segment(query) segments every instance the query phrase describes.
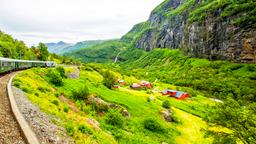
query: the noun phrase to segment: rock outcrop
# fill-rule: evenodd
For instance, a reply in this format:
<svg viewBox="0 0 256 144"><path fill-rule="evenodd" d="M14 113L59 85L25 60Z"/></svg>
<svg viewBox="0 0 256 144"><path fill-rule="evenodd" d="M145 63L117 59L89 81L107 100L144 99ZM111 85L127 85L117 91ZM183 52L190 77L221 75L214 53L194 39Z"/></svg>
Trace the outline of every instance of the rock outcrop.
<svg viewBox="0 0 256 144"><path fill-rule="evenodd" d="M235 62L252 63L256 63L256 29L255 10L256 2L236 2L240 7L245 6L239 10L235 9L235 3L230 0L223 2L218 2L217 0L209 2L200 0L166 0L152 12L148 21L137 25L126 35L121 39L132 39L136 48L140 48L149 51L155 48L164 48L175 49L180 48L187 53L195 57L207 58L211 60L221 59L222 60L229 60ZM248 5L255 5L253 7Z"/></svg>

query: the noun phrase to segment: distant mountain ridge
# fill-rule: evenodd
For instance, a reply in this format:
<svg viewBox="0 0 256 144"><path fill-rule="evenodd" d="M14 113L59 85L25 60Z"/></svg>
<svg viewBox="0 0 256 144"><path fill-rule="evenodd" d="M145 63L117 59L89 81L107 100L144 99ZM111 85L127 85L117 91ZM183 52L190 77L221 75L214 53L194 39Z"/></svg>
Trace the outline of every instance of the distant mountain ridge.
<svg viewBox="0 0 256 144"><path fill-rule="evenodd" d="M57 43L51 42L53 43L45 43L48 48L49 52L54 53L61 55L65 54L63 53L68 53L78 50L92 46L98 44L100 44L105 41L103 40L91 40L87 41L77 42L76 44L68 43L61 41Z"/></svg>

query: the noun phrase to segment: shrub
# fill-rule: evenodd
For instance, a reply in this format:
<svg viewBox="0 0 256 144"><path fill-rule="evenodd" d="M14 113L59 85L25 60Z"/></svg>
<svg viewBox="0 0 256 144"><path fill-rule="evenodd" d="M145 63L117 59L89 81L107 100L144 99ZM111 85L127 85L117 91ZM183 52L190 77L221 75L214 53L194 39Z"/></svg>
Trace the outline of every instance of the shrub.
<svg viewBox="0 0 256 144"><path fill-rule="evenodd" d="M26 87L23 87L21 88L23 92L24 91L26 93L31 93L29 89Z"/></svg>
<svg viewBox="0 0 256 144"><path fill-rule="evenodd" d="M75 132L75 131L74 127L72 123L67 123L65 126L65 128L67 132L70 136L73 136Z"/></svg>
<svg viewBox="0 0 256 144"><path fill-rule="evenodd" d="M103 84L108 88L112 88L113 86L114 84L115 86L116 80L117 79L113 73L108 70L109 71L104 72L103 75L104 79L103 80Z"/></svg>
<svg viewBox="0 0 256 144"><path fill-rule="evenodd" d="M69 106L65 104L63 110L65 113L68 113L69 109Z"/></svg>
<svg viewBox="0 0 256 144"><path fill-rule="evenodd" d="M54 97L59 97L61 95L58 93L53 94L56 96Z"/></svg>
<svg viewBox="0 0 256 144"><path fill-rule="evenodd" d="M78 130L84 134L89 133L87 134L92 134L92 133L91 129L84 125L79 125L78 129L80 129Z"/></svg>
<svg viewBox="0 0 256 144"><path fill-rule="evenodd" d="M72 95L75 100L86 100L88 98L89 94L89 90L86 85L85 87L84 85L84 87L78 90L76 90L72 91Z"/></svg>
<svg viewBox="0 0 256 144"><path fill-rule="evenodd" d="M59 101L57 100L53 100L52 103L57 106L59 105Z"/></svg>
<svg viewBox="0 0 256 144"><path fill-rule="evenodd" d="M19 88L20 86L20 82L16 81L15 80L13 84L14 86Z"/></svg>
<svg viewBox="0 0 256 144"><path fill-rule="evenodd" d="M164 130L163 126L155 119L151 118L144 120L143 124L145 129L149 130L153 132L163 132Z"/></svg>
<svg viewBox="0 0 256 144"><path fill-rule="evenodd" d="M106 116L106 123L110 124L111 125L119 127L123 127L124 123L124 119L122 115L122 114L119 113L119 112L115 110L113 110L109 111L109 112Z"/></svg>
<svg viewBox="0 0 256 144"><path fill-rule="evenodd" d="M44 93L46 90L44 87L39 86L37 89L42 92Z"/></svg>
<svg viewBox="0 0 256 144"><path fill-rule="evenodd" d="M107 112L109 108L107 104L102 103L101 105L101 103L97 104L96 102L93 102L91 106L92 106L92 109L97 111L98 112Z"/></svg>
<svg viewBox="0 0 256 144"><path fill-rule="evenodd" d="M65 71L65 69L63 67L59 66L55 69L61 74L59 75L63 78L66 78Z"/></svg>
<svg viewBox="0 0 256 144"><path fill-rule="evenodd" d="M58 72L54 70L49 70L47 74L47 78L48 76L50 78L50 82L55 85L58 86L62 86L63 84L62 78L59 72Z"/></svg>
<svg viewBox="0 0 256 144"><path fill-rule="evenodd" d="M163 107L167 109L169 109L171 106L169 101L168 100L164 100L166 101L163 101L162 106Z"/></svg>

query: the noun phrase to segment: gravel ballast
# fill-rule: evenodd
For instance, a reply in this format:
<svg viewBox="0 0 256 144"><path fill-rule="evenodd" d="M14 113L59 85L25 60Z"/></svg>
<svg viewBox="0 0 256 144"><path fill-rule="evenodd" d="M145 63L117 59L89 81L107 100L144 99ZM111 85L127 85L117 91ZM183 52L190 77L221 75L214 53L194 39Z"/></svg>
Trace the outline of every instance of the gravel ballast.
<svg viewBox="0 0 256 144"><path fill-rule="evenodd" d="M71 139L68 136L65 129L56 125L52 123L53 120L58 122L58 118L54 116L48 115L41 111L38 106L35 105L30 102L27 97L25 93L21 90L15 87L12 87L13 93L17 104L20 111L36 135L41 144L66 144L73 143Z"/></svg>

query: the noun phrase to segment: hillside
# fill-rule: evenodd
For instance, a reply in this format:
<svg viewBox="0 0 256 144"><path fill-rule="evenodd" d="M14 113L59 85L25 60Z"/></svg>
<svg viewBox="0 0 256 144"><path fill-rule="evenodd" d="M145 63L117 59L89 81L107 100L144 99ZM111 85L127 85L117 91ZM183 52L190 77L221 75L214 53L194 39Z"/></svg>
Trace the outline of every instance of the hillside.
<svg viewBox="0 0 256 144"><path fill-rule="evenodd" d="M163 3L153 10L148 21L136 25L130 32L123 36L122 40L128 42L132 40L134 47L150 51L155 48L181 49L187 53L195 57L207 58L211 60L218 60L216 59L229 60L235 62L255 63L256 61L256 3L254 0L240 0L236 1L232 0L209 0L205 1L197 0L165 0Z"/></svg>
<svg viewBox="0 0 256 144"><path fill-rule="evenodd" d="M48 48L51 53L54 53L62 55L66 53L70 53L78 50L92 46L98 44L100 44L104 41L102 40L92 40L90 41L85 41L79 42L75 44L66 43L61 41L57 43L46 43L46 44Z"/></svg>
<svg viewBox="0 0 256 144"><path fill-rule="evenodd" d="M214 101L200 95L196 95L191 99L181 101L171 98L163 96L159 93L150 93L146 90L133 90L129 88L129 84L140 80L112 70L106 66L94 64L88 64L80 68L80 77L76 79L64 77L60 78L55 76L60 74L59 68L55 69L40 69L38 68L24 71L17 76L14 81L14 85L24 91L32 102L40 107L40 109L49 115L59 118L57 124L66 129L70 137L77 143L126 143L155 144L165 142L170 144L182 142L190 142L211 143L213 137L204 138L205 131L200 129L207 129L214 126L208 125L201 117L205 117L205 113L211 110L209 106L215 105ZM128 83L124 85L119 89L109 89L104 84L106 71L110 71L117 78L122 78ZM166 121L161 111L167 110L171 111L172 121ZM160 89L174 86L158 82L153 84ZM165 101L171 103L172 108L166 108L161 105ZM65 72L72 72L75 68L65 68ZM148 100L151 96L155 99ZM191 106L195 109L191 111ZM203 109L208 106L208 109ZM190 135L189 139L186 137ZM186 129L190 129L188 132ZM61 80L56 81L55 79Z"/></svg>
<svg viewBox="0 0 256 144"><path fill-rule="evenodd" d="M31 60L36 59L36 55L32 52L32 50L27 47L24 42L17 40L13 38L9 35L4 33L5 32L0 31L0 57L12 58L17 59L29 59Z"/></svg>
<svg viewBox="0 0 256 144"><path fill-rule="evenodd" d="M122 51L126 50L127 44L119 41L120 40L108 40L110 41L103 42L99 44L92 45L82 49L71 52L66 53L63 55L70 57L78 59L82 61L83 62L94 62L103 63L110 62L114 61L117 56L119 55L118 53ZM117 60L121 60L120 58Z"/></svg>
<svg viewBox="0 0 256 144"><path fill-rule="evenodd" d="M57 43L45 43L45 44L48 48L49 52L53 53L60 54L66 49L68 49L68 48L73 46L74 45L70 43L66 43L62 41L61 41Z"/></svg>

